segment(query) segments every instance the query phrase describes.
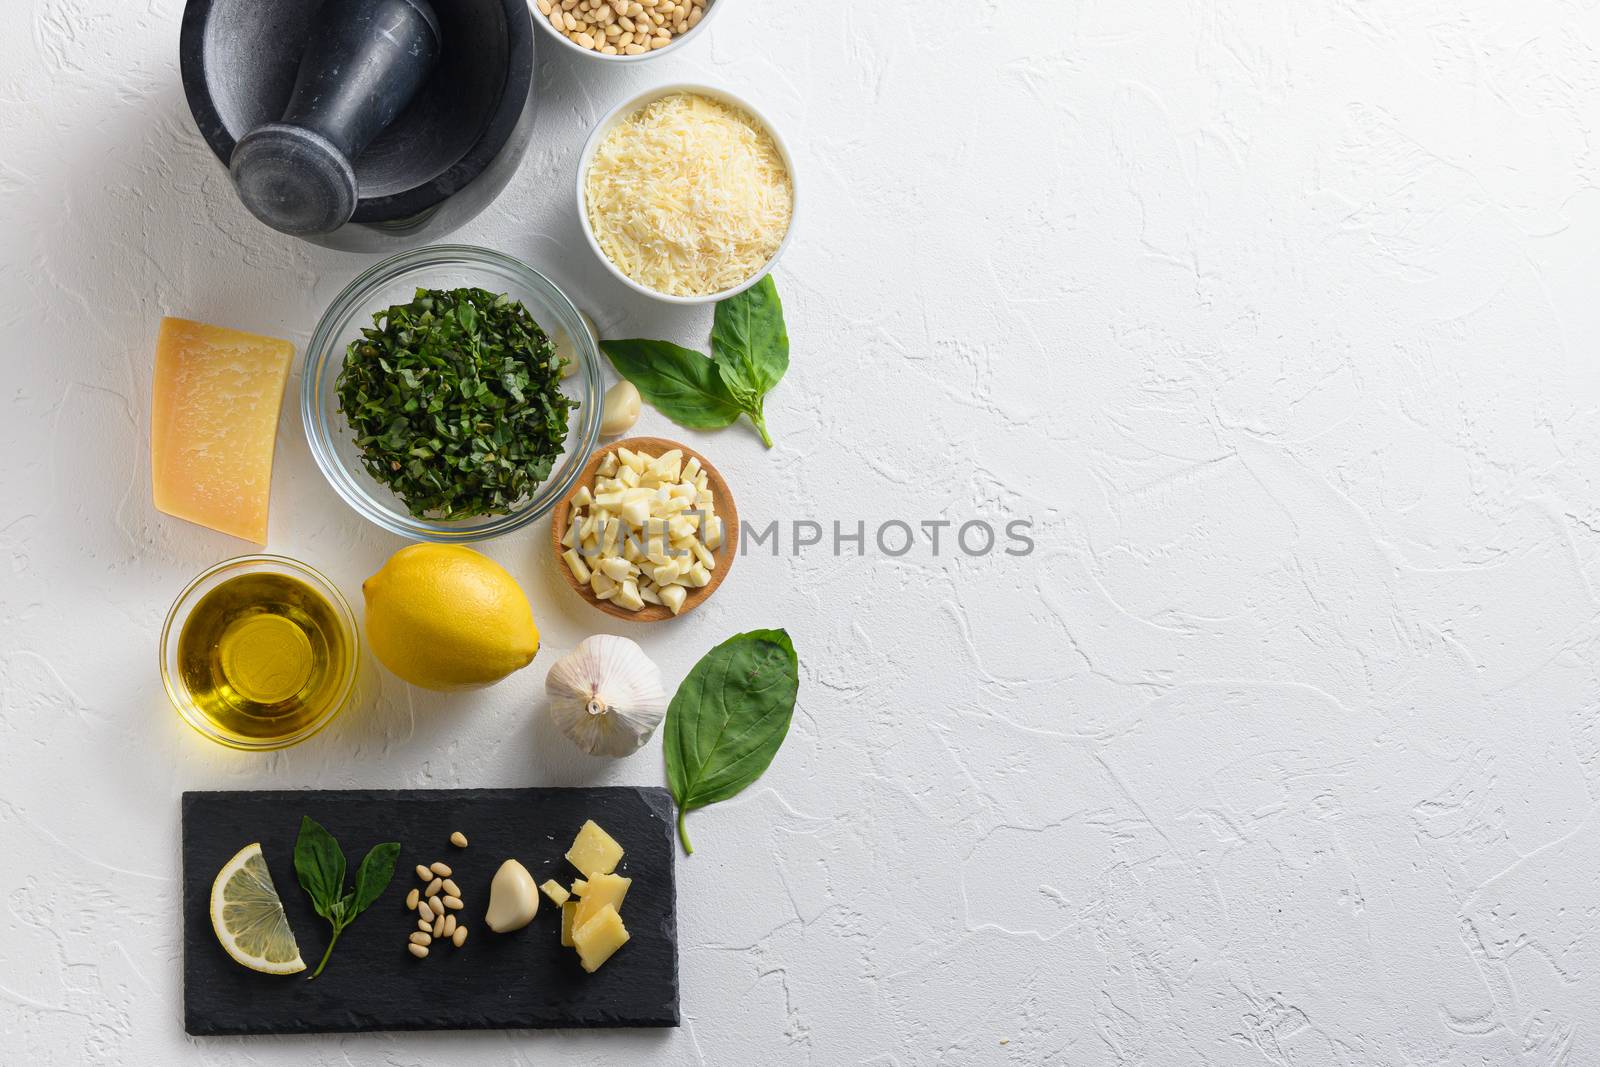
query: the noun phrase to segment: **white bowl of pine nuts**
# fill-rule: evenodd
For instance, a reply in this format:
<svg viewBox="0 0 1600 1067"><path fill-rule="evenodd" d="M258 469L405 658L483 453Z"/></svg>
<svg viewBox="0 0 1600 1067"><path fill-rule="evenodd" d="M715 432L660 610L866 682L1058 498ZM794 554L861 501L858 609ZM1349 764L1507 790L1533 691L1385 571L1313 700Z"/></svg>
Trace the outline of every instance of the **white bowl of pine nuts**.
<svg viewBox="0 0 1600 1067"><path fill-rule="evenodd" d="M698 34L722 5L718 0L533 0L534 20L562 46L596 59L620 62L647 60L671 50Z"/></svg>

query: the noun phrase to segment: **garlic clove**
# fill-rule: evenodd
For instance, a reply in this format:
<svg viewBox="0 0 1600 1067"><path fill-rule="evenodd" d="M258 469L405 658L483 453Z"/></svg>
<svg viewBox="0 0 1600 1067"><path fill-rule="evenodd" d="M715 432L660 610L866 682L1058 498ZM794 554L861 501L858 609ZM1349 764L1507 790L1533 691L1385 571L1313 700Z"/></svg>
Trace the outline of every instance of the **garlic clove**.
<svg viewBox="0 0 1600 1067"><path fill-rule="evenodd" d="M617 436L627 432L638 420L641 409L641 395L633 383L624 379L611 387L604 393L600 432L602 436Z"/></svg>
<svg viewBox="0 0 1600 1067"><path fill-rule="evenodd" d="M539 895L532 876L524 866L514 859L506 859L495 875L490 886L490 900L485 920L490 929L498 933L505 933L525 927L536 915Z"/></svg>
<svg viewBox="0 0 1600 1067"><path fill-rule="evenodd" d="M582 750L593 755L625 756L642 747L664 718L668 699L659 669L633 640L613 635L594 635L581 642L577 649L553 665L545 681L550 713L557 726ZM629 603L638 597L636 586Z"/></svg>

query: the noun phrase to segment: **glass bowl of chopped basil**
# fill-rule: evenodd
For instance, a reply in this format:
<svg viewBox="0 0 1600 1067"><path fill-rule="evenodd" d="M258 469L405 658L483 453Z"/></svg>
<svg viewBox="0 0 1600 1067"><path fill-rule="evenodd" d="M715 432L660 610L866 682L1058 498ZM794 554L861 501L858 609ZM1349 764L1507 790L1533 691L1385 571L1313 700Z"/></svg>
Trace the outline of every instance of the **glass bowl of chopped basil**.
<svg viewBox="0 0 1600 1067"><path fill-rule="evenodd" d="M417 249L388 258L360 275L335 299L312 333L302 385L302 414L313 457L335 491L364 517L393 532L424 541L464 542L491 538L525 526L550 511L577 480L599 437L601 375L597 341L571 301L542 274L504 254L483 248L449 245Z"/></svg>

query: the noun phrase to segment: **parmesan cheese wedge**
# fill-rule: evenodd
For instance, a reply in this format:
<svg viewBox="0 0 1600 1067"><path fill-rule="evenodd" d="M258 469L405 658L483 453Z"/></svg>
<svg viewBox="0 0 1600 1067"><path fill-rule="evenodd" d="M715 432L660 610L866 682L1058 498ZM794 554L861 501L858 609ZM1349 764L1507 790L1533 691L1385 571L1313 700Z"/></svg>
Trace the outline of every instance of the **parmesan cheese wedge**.
<svg viewBox="0 0 1600 1067"><path fill-rule="evenodd" d="M267 543L270 485L278 418L293 347L289 342L168 316L162 322L157 346L152 395L151 447L153 500L157 510L259 544Z"/></svg>

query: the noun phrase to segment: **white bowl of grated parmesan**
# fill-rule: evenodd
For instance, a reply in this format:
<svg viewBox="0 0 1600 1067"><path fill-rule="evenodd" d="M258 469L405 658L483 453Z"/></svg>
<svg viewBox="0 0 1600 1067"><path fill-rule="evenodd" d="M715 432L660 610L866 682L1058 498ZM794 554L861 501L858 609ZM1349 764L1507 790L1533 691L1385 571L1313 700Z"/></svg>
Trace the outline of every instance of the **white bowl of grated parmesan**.
<svg viewBox="0 0 1600 1067"><path fill-rule="evenodd" d="M772 124L750 104L723 90L695 84L673 84L652 89L621 103L598 122L579 156L575 194L581 229L598 258L625 285L656 300L685 305L715 303L751 287L771 270L792 238L798 191L792 154Z"/></svg>

